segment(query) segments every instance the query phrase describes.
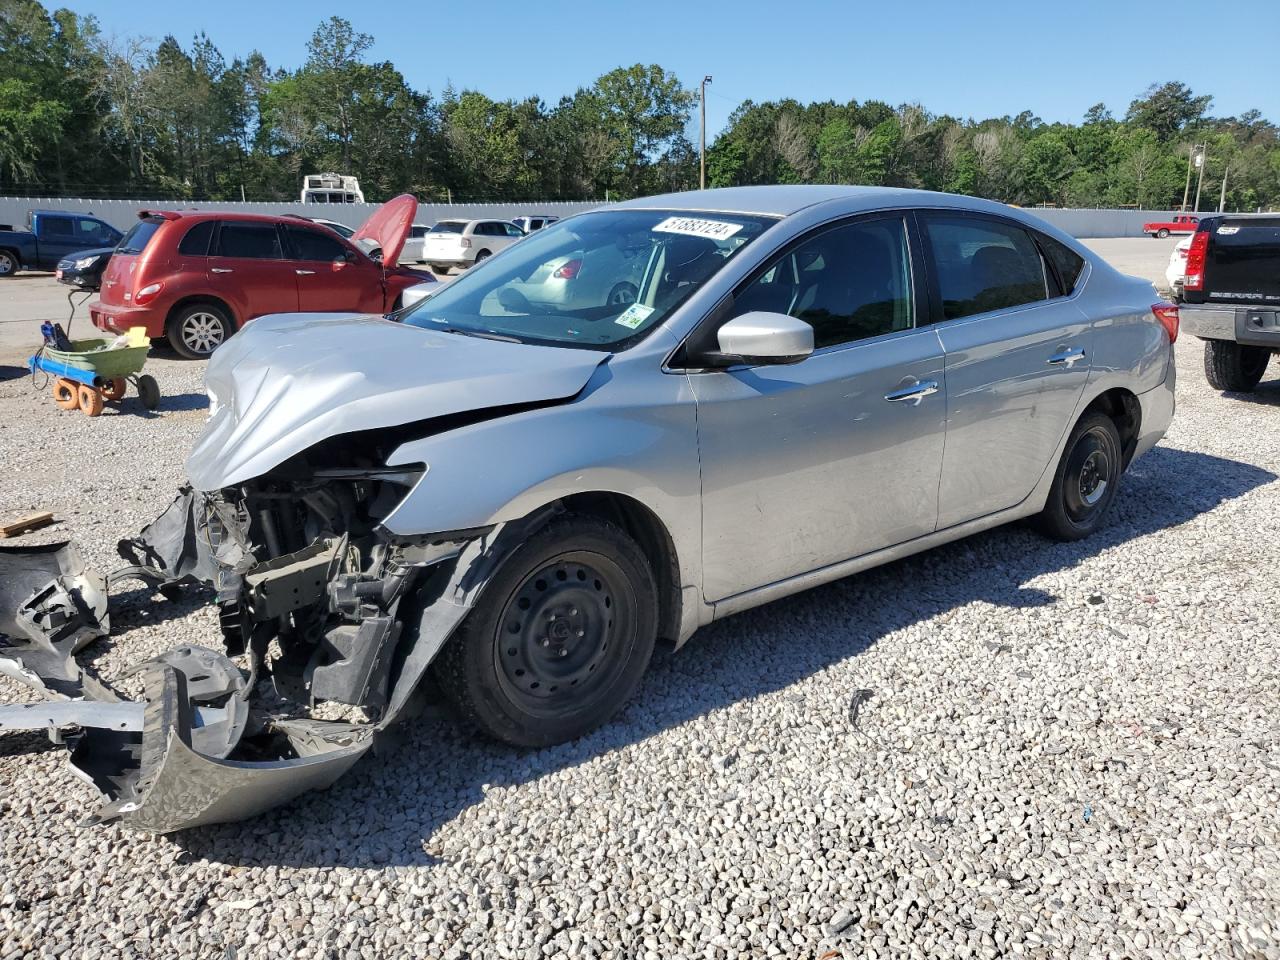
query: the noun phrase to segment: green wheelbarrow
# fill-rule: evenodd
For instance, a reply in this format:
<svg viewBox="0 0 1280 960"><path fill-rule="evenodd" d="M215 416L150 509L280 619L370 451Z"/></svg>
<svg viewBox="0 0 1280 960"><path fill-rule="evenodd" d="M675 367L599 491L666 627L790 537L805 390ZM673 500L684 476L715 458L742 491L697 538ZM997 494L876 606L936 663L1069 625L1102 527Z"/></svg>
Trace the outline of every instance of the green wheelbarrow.
<svg viewBox="0 0 1280 960"><path fill-rule="evenodd" d="M133 384L143 405L149 410L157 409L161 395L158 384L152 376L141 373L149 348L148 344L106 350L110 341L106 339L71 340L71 350L60 350L47 346L29 359L28 366L33 373L39 369L53 377L52 392L55 401L60 408L70 410L79 409L92 418L102 413L105 401L123 400L128 383Z"/></svg>

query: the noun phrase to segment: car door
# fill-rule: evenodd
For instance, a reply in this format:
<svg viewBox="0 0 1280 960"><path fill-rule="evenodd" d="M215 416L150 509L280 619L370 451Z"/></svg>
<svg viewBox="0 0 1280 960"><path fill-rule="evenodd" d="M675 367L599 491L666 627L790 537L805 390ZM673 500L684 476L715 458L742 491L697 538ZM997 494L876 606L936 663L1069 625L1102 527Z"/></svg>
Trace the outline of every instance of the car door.
<svg viewBox="0 0 1280 960"><path fill-rule="evenodd" d="M75 217L49 214L39 214L37 239L38 245L38 266L42 269L53 269L59 260L86 247L80 243L75 231Z"/></svg>
<svg viewBox="0 0 1280 960"><path fill-rule="evenodd" d="M326 231L301 225L287 225L283 227L286 236L289 262L296 280L299 310L306 312L382 312L383 298L381 270L377 265L345 244L336 236Z"/></svg>
<svg viewBox="0 0 1280 960"><path fill-rule="evenodd" d="M946 354L947 434L939 499L939 529L1015 506L1030 494L1051 462L1061 438L1068 429L1090 370L1091 325L1071 297L1058 296L1055 272L1048 268L1031 232L1016 223L993 216L932 211L920 215L938 319L937 331Z"/></svg>
<svg viewBox="0 0 1280 960"><path fill-rule="evenodd" d="M219 223L207 262L209 288L230 305L240 322L271 313L298 311L297 283L292 263L286 260L278 227L274 222L257 220L224 220Z"/></svg>
<svg viewBox="0 0 1280 960"><path fill-rule="evenodd" d="M924 276L912 264L920 258L905 217L895 214L860 218L824 228L801 239L735 292L732 308L719 321L757 310L791 314L813 325L815 353L798 363L690 373L697 407L702 483L705 595L710 602L927 534L935 529L939 475L943 454L945 402L942 349L933 327L916 325Z"/></svg>

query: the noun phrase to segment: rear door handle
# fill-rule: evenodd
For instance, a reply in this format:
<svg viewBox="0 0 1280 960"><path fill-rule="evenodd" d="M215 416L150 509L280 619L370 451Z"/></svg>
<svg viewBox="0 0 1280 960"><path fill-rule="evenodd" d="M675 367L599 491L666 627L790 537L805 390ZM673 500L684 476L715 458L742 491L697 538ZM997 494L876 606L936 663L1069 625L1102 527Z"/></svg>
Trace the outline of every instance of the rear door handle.
<svg viewBox="0 0 1280 960"><path fill-rule="evenodd" d="M296 269L295 273L300 276L314 275L315 271L311 270L300 269Z"/></svg>
<svg viewBox="0 0 1280 960"><path fill-rule="evenodd" d="M211 272L219 274L228 274L233 272L233 270L229 268L219 268L215 267L211 268Z"/></svg>
<svg viewBox="0 0 1280 960"><path fill-rule="evenodd" d="M1084 348L1074 348L1059 352L1048 358L1046 362L1051 365L1064 365L1071 367L1076 362L1086 357Z"/></svg>
<svg viewBox="0 0 1280 960"><path fill-rule="evenodd" d="M885 401L894 402L910 401L916 406L926 397L938 392L939 387L937 381L922 381L907 387L892 391L884 396Z"/></svg>

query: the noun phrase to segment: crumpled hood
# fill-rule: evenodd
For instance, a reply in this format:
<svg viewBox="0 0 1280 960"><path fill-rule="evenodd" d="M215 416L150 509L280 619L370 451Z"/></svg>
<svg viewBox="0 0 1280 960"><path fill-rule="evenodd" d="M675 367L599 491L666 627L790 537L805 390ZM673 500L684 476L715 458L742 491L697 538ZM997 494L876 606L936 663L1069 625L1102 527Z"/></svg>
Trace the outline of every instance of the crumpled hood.
<svg viewBox="0 0 1280 960"><path fill-rule="evenodd" d="M569 398L581 391L606 355L587 350L526 345L438 332L369 316L342 314L281 314L256 319L215 352L207 367L206 382L216 408L186 462L190 482L199 490L210 491L251 480L328 437L487 408Z"/></svg>

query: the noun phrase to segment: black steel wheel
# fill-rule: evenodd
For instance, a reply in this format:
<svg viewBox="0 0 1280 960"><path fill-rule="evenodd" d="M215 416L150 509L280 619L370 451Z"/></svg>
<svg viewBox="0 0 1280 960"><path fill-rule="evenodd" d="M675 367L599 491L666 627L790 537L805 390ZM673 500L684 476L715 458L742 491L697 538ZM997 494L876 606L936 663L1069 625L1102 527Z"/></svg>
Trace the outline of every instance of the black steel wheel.
<svg viewBox="0 0 1280 960"><path fill-rule="evenodd" d="M544 746L576 738L607 721L634 692L652 655L657 625L657 595L650 566L638 546L617 526L593 517L569 515L551 521L510 554L485 590L476 608L442 652L435 668L440 684L465 718L491 737L518 745Z"/></svg>
<svg viewBox="0 0 1280 960"><path fill-rule="evenodd" d="M1045 507L1036 520L1041 531L1054 539L1069 541L1085 538L1099 527L1116 494L1123 465L1123 457L1119 433L1113 419L1099 412L1086 415L1074 428L1057 469Z"/></svg>

